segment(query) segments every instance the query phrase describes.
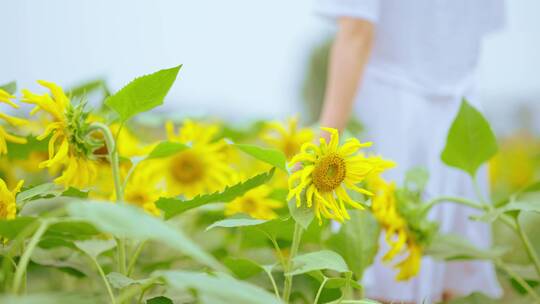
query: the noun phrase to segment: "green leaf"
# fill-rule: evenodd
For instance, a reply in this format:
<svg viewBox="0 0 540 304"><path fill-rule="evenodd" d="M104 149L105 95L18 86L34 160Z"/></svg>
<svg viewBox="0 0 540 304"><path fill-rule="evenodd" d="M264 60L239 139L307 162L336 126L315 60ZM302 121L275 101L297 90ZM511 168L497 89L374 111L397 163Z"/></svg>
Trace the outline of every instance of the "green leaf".
<svg viewBox="0 0 540 304"><path fill-rule="evenodd" d="M258 146L245 144L234 144L235 147L259 160L269 164L282 170L288 173L286 165L286 158L284 154L280 151L275 149L263 148Z"/></svg>
<svg viewBox="0 0 540 304"><path fill-rule="evenodd" d="M503 248L481 249L476 247L468 241L457 235L451 234L441 235L434 238L434 239L428 248L426 248L425 254L429 255L437 259L444 260L489 260L501 257L507 250Z"/></svg>
<svg viewBox="0 0 540 304"><path fill-rule="evenodd" d="M474 177L478 168L492 157L497 151L497 144L495 136L487 120L483 117L481 113L473 107L463 98L460 110L449 131L446 144L441 156L442 161L449 166L463 170Z"/></svg>
<svg viewBox="0 0 540 304"><path fill-rule="evenodd" d="M137 279L139 280L132 279L122 274L115 272L110 272L106 276L112 287L116 289L121 289L132 285L139 284L144 284L150 281L152 279Z"/></svg>
<svg viewBox="0 0 540 304"><path fill-rule="evenodd" d="M164 296L159 296L147 300L146 303L147 304L174 304L174 303L171 299Z"/></svg>
<svg viewBox="0 0 540 304"><path fill-rule="evenodd" d="M351 220L341 226L339 232L331 236L328 242L329 246L343 257L349 267L353 272L358 280L363 277L364 270L372 264L376 255L378 249L380 230L377 220L368 212L356 210L350 211Z"/></svg>
<svg viewBox="0 0 540 304"><path fill-rule="evenodd" d="M486 304L503 303L495 299L489 297L479 292L474 292L465 297L463 297L451 300L452 301L447 302L447 304Z"/></svg>
<svg viewBox="0 0 540 304"><path fill-rule="evenodd" d="M62 192L61 196L67 197L80 198L88 198L89 191L83 191L79 189L73 187L69 187L68 189L63 192Z"/></svg>
<svg viewBox="0 0 540 304"><path fill-rule="evenodd" d="M238 227L250 226L259 225L263 223L267 222L267 220L263 220L250 218L228 218L230 219L226 219L218 221L207 227L206 230L207 231L216 227L221 227L225 228Z"/></svg>
<svg viewBox="0 0 540 304"><path fill-rule="evenodd" d="M94 240L90 240L76 241L74 242L75 246L90 256L96 258L103 253L112 249L116 247L116 243L113 239L105 240L96 239Z"/></svg>
<svg viewBox="0 0 540 304"><path fill-rule="evenodd" d="M12 160L25 160L29 158L32 152L41 152L46 153L47 149L48 141L44 139L45 140L39 141L33 136L27 136L26 138L27 142L23 144L8 142L7 143L8 154L8 158Z"/></svg>
<svg viewBox="0 0 540 304"><path fill-rule="evenodd" d="M342 257L335 252L328 250L324 250L296 256L293 260L293 270L288 274L292 275L296 275L305 273L317 270L333 270L339 272L348 272L349 270L346 263Z"/></svg>
<svg viewBox="0 0 540 304"><path fill-rule="evenodd" d="M143 112L150 110L162 104L165 97L173 84L182 65L180 65L173 68L161 70L152 74L146 75L135 79L116 93L110 96L105 100L105 104L117 112L121 121L125 121L137 114Z"/></svg>
<svg viewBox="0 0 540 304"><path fill-rule="evenodd" d="M184 144L176 142L164 141L158 144L149 154L146 158L147 159L151 159L167 157L175 154L184 150L188 148L189 147Z"/></svg>
<svg viewBox="0 0 540 304"><path fill-rule="evenodd" d="M223 266L191 240L185 236L179 228L173 228L162 221L146 213L139 208L124 204L115 204L102 202L88 201L83 202L73 202L67 206L68 213L72 216L89 222L96 226L100 231L112 234L117 237L138 240L154 240L162 243L181 252L199 262L215 269L224 269Z"/></svg>
<svg viewBox="0 0 540 304"><path fill-rule="evenodd" d="M63 220L63 221L55 223L50 225L45 234L45 236L50 237L59 237L68 240L84 240L97 235L100 233L94 226L86 222L82 221L73 220L67 221Z"/></svg>
<svg viewBox="0 0 540 304"><path fill-rule="evenodd" d="M17 87L17 85L15 81L13 81L8 83L0 85L0 89L1 89L12 95L16 93Z"/></svg>
<svg viewBox="0 0 540 304"><path fill-rule="evenodd" d="M21 232L25 229L30 225L36 221L36 218L32 217L26 217L20 216L10 220L0 219L0 236L10 239L14 239Z"/></svg>
<svg viewBox="0 0 540 304"><path fill-rule="evenodd" d="M56 196L58 187L53 183L44 183L28 189L21 192L16 196L17 203L28 201L45 197L50 196Z"/></svg>
<svg viewBox="0 0 540 304"><path fill-rule="evenodd" d="M288 206L291 215L296 222L305 229L308 229L309 225L310 225L314 218L314 214L313 209L306 206L306 204L303 204L299 207L297 207L294 199L293 199L289 201Z"/></svg>
<svg viewBox="0 0 540 304"><path fill-rule="evenodd" d="M269 171L258 175L238 184L225 188L225 190L206 195L201 195L186 201L176 198L160 198L156 203L158 208L164 211L165 215L164 214L165 219L169 219L188 210L212 203L225 202L231 201L237 197L244 195L248 191L269 181L275 172L274 168Z"/></svg>
<svg viewBox="0 0 540 304"><path fill-rule="evenodd" d="M260 304L277 304L281 301L267 291L249 283L237 280L227 275L220 273L213 275L202 273L183 271L162 271L155 273L163 278L169 286L177 290L194 289L200 297L204 297L204 303L224 303L247 304L257 303Z"/></svg>
<svg viewBox="0 0 540 304"><path fill-rule="evenodd" d="M255 262L251 260L242 258L238 258L226 257L223 262L234 274L238 279L244 280L249 278L259 273L264 270L263 266L259 265Z"/></svg>
<svg viewBox="0 0 540 304"><path fill-rule="evenodd" d="M102 91L105 96L109 96L110 92L107 85L105 80L100 78L101 79L96 79L85 82L71 88L67 90L67 95L73 98L83 97L88 95L95 91Z"/></svg>

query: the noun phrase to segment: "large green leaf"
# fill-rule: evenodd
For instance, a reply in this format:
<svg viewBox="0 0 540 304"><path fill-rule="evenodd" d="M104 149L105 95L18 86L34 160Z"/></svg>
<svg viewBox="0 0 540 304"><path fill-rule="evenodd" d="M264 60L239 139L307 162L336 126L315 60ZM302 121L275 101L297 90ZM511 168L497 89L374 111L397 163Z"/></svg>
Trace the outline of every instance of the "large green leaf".
<svg viewBox="0 0 540 304"><path fill-rule="evenodd" d="M354 210L350 212L351 219L341 226L339 232L331 236L327 244L342 256L357 279L361 279L366 268L372 264L378 249L380 230L377 220L369 213L364 211Z"/></svg>
<svg viewBox="0 0 540 304"><path fill-rule="evenodd" d="M483 117L481 113L472 106L464 99L463 100L459 112L452 125L448 133L446 145L442 153L441 158L444 163L450 166L463 170L473 176L475 176L477 169L497 153L497 146L496 139L487 120Z"/></svg>
<svg viewBox="0 0 540 304"><path fill-rule="evenodd" d="M198 296L205 299L204 303L224 303L247 304L257 303L260 304L271 304L280 303L279 299L269 292L249 283L237 280L227 275L220 273L214 275L202 273L182 271L162 271L155 274L163 278L170 287L178 290L193 289L197 291Z"/></svg>
<svg viewBox="0 0 540 304"><path fill-rule="evenodd" d="M458 235L449 234L447 235L442 235L436 236L430 246L426 249L425 253L437 259L444 260L489 260L501 257L507 250L504 248L480 249Z"/></svg>
<svg viewBox="0 0 540 304"><path fill-rule="evenodd" d="M341 256L335 252L328 250L323 250L296 256L293 260L293 270L288 274L295 275L306 273L317 270L333 270L339 272L348 272L349 270L347 264Z"/></svg>
<svg viewBox="0 0 540 304"><path fill-rule="evenodd" d="M167 157L175 154L184 150L188 148L189 147L184 144L176 142L164 141L158 144L149 154L146 158L147 159L151 159Z"/></svg>
<svg viewBox="0 0 540 304"><path fill-rule="evenodd" d="M139 208L124 204L115 204L102 202L88 201L83 202L75 202L68 205L67 210L71 216L90 222L103 232L110 233L117 237L138 240L152 240L160 242L181 252L203 264L211 267L215 269L223 269L225 268L210 255L202 250L198 245L184 235L182 231L177 228L173 228L161 220L146 213Z"/></svg>
<svg viewBox="0 0 540 304"><path fill-rule="evenodd" d="M234 146L240 150L252 156L257 159L267 163L284 171L284 172L288 172L286 165L286 158L284 154L280 151L275 149L263 148L255 145L241 144L235 144Z"/></svg>
<svg viewBox="0 0 540 304"><path fill-rule="evenodd" d="M135 79L116 93L110 96L105 100L105 104L117 112L121 121L125 121L137 114L143 112L150 110L162 104L164 99L174 82L181 67L181 65L172 68L161 70L152 74L146 75Z"/></svg>
<svg viewBox="0 0 540 304"><path fill-rule="evenodd" d="M269 181L273 175L275 170L273 167L271 170L253 177L245 181L229 187L222 191L206 195L201 195L189 200L182 200L178 198L160 198L156 203L159 209L163 210L165 214L165 219L169 219L188 210L212 203L228 202L244 194L248 191Z"/></svg>
<svg viewBox="0 0 540 304"><path fill-rule="evenodd" d="M0 219L0 236L10 239L14 239L17 235L37 220L33 217L16 217L15 219L9 220L4 219Z"/></svg>

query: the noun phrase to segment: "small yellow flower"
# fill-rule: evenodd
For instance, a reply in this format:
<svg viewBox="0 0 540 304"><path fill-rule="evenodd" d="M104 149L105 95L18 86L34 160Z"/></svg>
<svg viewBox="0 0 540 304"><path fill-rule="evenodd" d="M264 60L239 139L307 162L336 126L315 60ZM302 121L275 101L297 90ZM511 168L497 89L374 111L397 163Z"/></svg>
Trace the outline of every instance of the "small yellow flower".
<svg viewBox="0 0 540 304"><path fill-rule="evenodd" d="M44 133L37 137L38 140L42 140L50 136L48 147L49 159L39 164L39 168L53 168L59 166L64 168L61 176L55 179L56 183L61 184L67 187L71 186L79 188L83 188L92 184L96 177L97 170L95 161L90 159L95 148L95 143L91 143L87 136L89 125L87 121L88 113L84 112L83 105L73 106L61 87L51 82L41 81L37 82L50 90L51 95L47 94L39 95L33 93L27 90L23 90L23 102L36 105L31 113L32 115L42 110L50 114L53 119L47 126Z"/></svg>
<svg viewBox="0 0 540 304"><path fill-rule="evenodd" d="M174 127L171 121L166 124L167 137L169 141L183 143L190 147L170 157L165 160L163 172L166 180L169 195L183 195L187 197L214 192L222 189L233 181L235 174L233 170L227 163L227 143L223 140L214 140L219 128L215 125L206 125L189 120L186 120L178 133L174 133Z"/></svg>
<svg viewBox="0 0 540 304"><path fill-rule="evenodd" d="M395 194L395 183L388 183L379 176L371 176L368 181L369 186L374 192L371 209L373 214L385 231L385 239L390 248L383 258L383 261L388 262L392 260L398 255L408 251L408 257L394 266L399 270L395 280L407 280L416 275L420 269L420 261L422 253L421 246L418 245L409 230L406 220L399 214L397 207L397 202Z"/></svg>
<svg viewBox="0 0 540 304"><path fill-rule="evenodd" d="M0 155L8 153L6 141L13 142L11 143L25 144L26 140L25 138L13 135L7 132L4 127L0 125ZM14 117L0 112L0 120L3 120L9 124L9 125L17 127L28 123L28 121L23 119ZM11 100L16 97L1 89L0 90L0 101L8 104L14 108L18 108L20 107Z"/></svg>
<svg viewBox="0 0 540 304"><path fill-rule="evenodd" d="M0 219L15 219L17 211L16 200L16 195L20 190L24 182L22 180L18 182L14 189L10 191L7 186L3 179L0 179Z"/></svg>
<svg viewBox="0 0 540 304"><path fill-rule="evenodd" d="M292 158L290 164L302 163L302 168L290 176L288 200L296 196L296 203L299 208L302 204L301 194L305 191L306 205L310 208L314 207L315 214L321 224L321 216L342 222L350 218L345 205L358 209L365 209L362 205L351 198L347 192L348 189L371 197L372 193L356 185L363 182L368 176L379 173L394 166L393 162L384 160L379 157L367 157L361 154L356 154L360 148L367 147L372 143L361 143L355 138L348 139L340 148L337 130L329 128L322 128L332 135L328 144L325 139L321 137L319 147L312 143L306 143L301 147L301 152Z"/></svg>
<svg viewBox="0 0 540 304"><path fill-rule="evenodd" d="M155 169L150 163L143 163L138 166L129 178L125 189L124 200L129 203L144 209L147 213L157 216L161 214L155 203L164 193L160 188L161 176L160 171ZM116 200L114 196L112 200Z"/></svg>
<svg viewBox="0 0 540 304"><path fill-rule="evenodd" d="M233 215L239 213L245 213L256 219L269 220L278 217L274 210L283 207L283 202L268 197L271 193L272 189L266 185L262 185L247 192L242 196L235 199L231 202L227 204L225 212L227 216Z"/></svg>
<svg viewBox="0 0 540 304"><path fill-rule="evenodd" d="M283 152L288 160L298 153L303 144L312 141L314 136L312 130L307 128L299 129L298 126L298 117L293 117L288 119L286 126L279 122L268 122L263 130L262 139L269 145L278 149Z"/></svg>

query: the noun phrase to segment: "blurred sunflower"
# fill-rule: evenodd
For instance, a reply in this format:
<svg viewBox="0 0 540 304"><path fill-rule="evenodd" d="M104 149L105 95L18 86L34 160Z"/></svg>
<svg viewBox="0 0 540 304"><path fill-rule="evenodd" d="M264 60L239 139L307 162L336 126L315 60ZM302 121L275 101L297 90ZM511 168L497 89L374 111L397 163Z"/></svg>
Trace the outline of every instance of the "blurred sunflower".
<svg viewBox="0 0 540 304"><path fill-rule="evenodd" d="M390 248L383 258L383 261L388 262L394 259L397 255L408 251L408 256L394 266L398 271L396 278L397 281L407 280L414 276L419 272L422 253L421 246L415 241L415 237L409 230L406 220L400 215L397 204L395 183L388 183L379 176L373 176L368 179L368 187L373 190L374 194L372 201L371 209L373 214L385 231L385 239Z"/></svg>
<svg viewBox="0 0 540 304"><path fill-rule="evenodd" d="M361 143L355 138L348 139L340 148L339 143L339 136L337 130L329 128L321 128L330 133L331 137L328 144L325 139L321 137L319 146L309 142L303 145L300 153L291 159L290 166L301 162L302 168L290 176L288 200L296 196L297 208L302 205L301 195L305 190L306 205L310 208L314 207L315 214L321 225L322 221L321 216L342 222L350 218L345 204L357 209L365 209L362 205L351 198L347 192L347 189L366 195L371 196L371 192L356 185L363 182L368 176L379 173L394 166L393 162L384 160L379 157L367 157L361 154L356 154L360 148L369 147L372 143Z"/></svg>
<svg viewBox="0 0 540 304"><path fill-rule="evenodd" d="M8 153L6 141L21 144L26 144L26 139L22 137L16 136L7 132L4 127L0 125L0 155ZM28 123L28 121L24 119L14 117L0 112L0 119L8 123L9 125L17 127ZM11 100L16 97L1 89L0 90L0 101L8 104L14 108L18 108L20 107Z"/></svg>
<svg viewBox="0 0 540 304"><path fill-rule="evenodd" d="M152 215L159 216L160 212L155 203L164 193L159 184L162 180L160 172L155 170L152 166L143 163L137 167L129 178L124 191L124 201L141 208ZM113 194L113 201L115 200L114 193Z"/></svg>
<svg viewBox="0 0 540 304"><path fill-rule="evenodd" d="M49 122L43 134L37 137L38 141L50 137L48 147L48 159L39 164L39 168L52 168L56 166L61 166L63 170L60 176L54 180L57 183L69 187L84 188L92 184L96 177L97 173L96 164L93 158L93 152L98 145L87 136L90 126L87 120L88 112L84 112L84 104L80 104L76 106L72 105L62 88L52 82L42 81L38 81L39 84L49 89L51 95L47 94L39 95L33 93L27 90L23 90L23 102L37 105L31 112L31 116L41 110L48 113L52 116L53 120Z"/></svg>
<svg viewBox="0 0 540 304"><path fill-rule="evenodd" d="M300 149L304 143L312 141L314 136L313 131L308 128L298 129L298 117L293 117L288 119L286 126L279 122L268 122L263 129L262 138L267 144L283 152L288 160L289 160L300 151Z"/></svg>
<svg viewBox="0 0 540 304"><path fill-rule="evenodd" d="M274 210L282 207L283 203L270 197L272 190L270 186L262 185L247 192L242 196L235 199L231 202L227 204L225 211L225 215L230 216L239 213L247 214L256 219L268 220L276 218L277 214Z"/></svg>
<svg viewBox="0 0 540 304"><path fill-rule="evenodd" d="M214 140L220 128L216 125L208 125L195 122L191 120L185 120L178 133L174 133L174 126L172 122L167 122L166 125L167 136L169 141L182 143L190 147L166 159L163 163L165 167L163 172L165 176L167 187L168 195L183 195L187 197L194 197L195 195L209 193L220 190L233 182L235 174L232 168L228 165L227 156L227 143L222 139Z"/></svg>
<svg viewBox="0 0 540 304"><path fill-rule="evenodd" d="M20 190L24 182L23 180L19 181L15 187L10 191L7 186L3 179L0 179L0 219L15 219L17 211L16 200L16 195Z"/></svg>

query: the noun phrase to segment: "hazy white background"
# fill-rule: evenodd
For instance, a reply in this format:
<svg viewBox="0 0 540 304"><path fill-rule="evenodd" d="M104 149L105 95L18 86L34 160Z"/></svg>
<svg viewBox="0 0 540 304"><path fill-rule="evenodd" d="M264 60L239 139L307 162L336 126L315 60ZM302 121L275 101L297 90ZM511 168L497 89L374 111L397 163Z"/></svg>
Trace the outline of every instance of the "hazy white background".
<svg viewBox="0 0 540 304"><path fill-rule="evenodd" d="M179 112L218 114L230 118L259 117L278 118L300 111L300 85L310 47L333 31L333 24L314 15L311 10L312 0L280 0L264 1L242 0L187 0L177 1L93 0L55 0L51 1L1 0L2 17L0 55L0 83L17 80L20 87L36 89L35 79L48 79L67 87L99 76L105 76L115 91L135 76L183 63L184 67L177 82L171 91L164 110L173 110ZM540 1L534 0L507 1L507 26L504 31L492 36L485 42L480 69L480 84L484 107L498 128L502 129L512 124L519 105L528 104L540 113L540 17Z"/></svg>

